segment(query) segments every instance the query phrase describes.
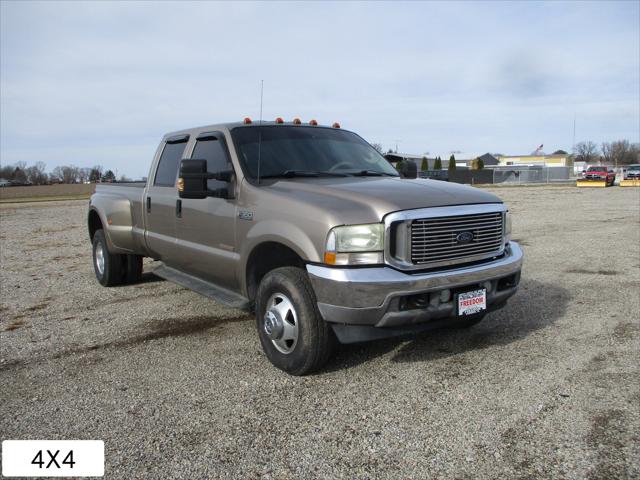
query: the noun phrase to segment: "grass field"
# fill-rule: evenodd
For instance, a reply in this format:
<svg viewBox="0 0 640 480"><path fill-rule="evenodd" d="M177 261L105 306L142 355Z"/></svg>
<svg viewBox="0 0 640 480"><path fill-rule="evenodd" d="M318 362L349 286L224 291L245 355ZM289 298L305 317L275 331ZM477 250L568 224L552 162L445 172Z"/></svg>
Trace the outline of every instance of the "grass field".
<svg viewBox="0 0 640 480"><path fill-rule="evenodd" d="M34 186L6 187L0 188L0 203L26 202L60 200L74 200L87 199L95 190L96 184L59 184L55 185L42 185Z"/></svg>

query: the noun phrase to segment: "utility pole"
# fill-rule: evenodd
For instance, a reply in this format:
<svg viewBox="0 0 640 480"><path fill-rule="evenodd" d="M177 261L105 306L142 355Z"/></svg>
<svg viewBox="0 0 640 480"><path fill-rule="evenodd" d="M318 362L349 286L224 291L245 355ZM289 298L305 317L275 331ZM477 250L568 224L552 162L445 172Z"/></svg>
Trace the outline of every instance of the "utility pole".
<svg viewBox="0 0 640 480"><path fill-rule="evenodd" d="M396 142L395 149L395 153L398 153L398 143L402 141L397 139L394 141Z"/></svg>
<svg viewBox="0 0 640 480"><path fill-rule="evenodd" d="M573 133L573 137L572 150L572 154L575 150L576 130L576 114L574 111Z"/></svg>

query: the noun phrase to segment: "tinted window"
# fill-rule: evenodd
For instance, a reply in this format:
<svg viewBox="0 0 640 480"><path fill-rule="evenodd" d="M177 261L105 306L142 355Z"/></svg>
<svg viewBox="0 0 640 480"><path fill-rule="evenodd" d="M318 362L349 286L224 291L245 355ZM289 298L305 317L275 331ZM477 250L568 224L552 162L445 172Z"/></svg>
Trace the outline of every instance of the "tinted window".
<svg viewBox="0 0 640 480"><path fill-rule="evenodd" d="M216 138L209 138L197 141L192 155L192 159L207 159L207 171L213 173L231 169L228 158L224 141ZM215 180L208 180L208 189L222 188L228 185L224 182Z"/></svg>
<svg viewBox="0 0 640 480"><path fill-rule="evenodd" d="M320 127L284 126L265 126L261 127L241 127L233 129L232 134L241 161L249 177L256 178L258 170L258 151L260 142L260 176L276 175L284 171L294 170L342 173L346 174L366 170L370 170L396 176L397 172L384 157L366 142L351 132Z"/></svg>
<svg viewBox="0 0 640 480"><path fill-rule="evenodd" d="M163 150L156 173L154 182L154 186L159 186L174 187L176 181L179 165L181 159L186 145L186 141L178 143L167 143Z"/></svg>

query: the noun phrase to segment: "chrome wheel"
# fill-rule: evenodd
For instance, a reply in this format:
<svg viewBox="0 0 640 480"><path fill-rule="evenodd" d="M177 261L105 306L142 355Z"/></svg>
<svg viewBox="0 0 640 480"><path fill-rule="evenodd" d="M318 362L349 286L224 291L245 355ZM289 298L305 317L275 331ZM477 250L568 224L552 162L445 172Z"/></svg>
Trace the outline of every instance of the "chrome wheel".
<svg viewBox="0 0 640 480"><path fill-rule="evenodd" d="M265 333L278 351L284 354L289 354L293 352L297 343L299 331L297 315L292 302L287 296L281 293L275 293L269 299L263 321L263 328Z"/></svg>
<svg viewBox="0 0 640 480"><path fill-rule="evenodd" d="M100 242L96 245L95 252L95 261L96 267L100 275L104 275L105 263L104 251L103 246Z"/></svg>

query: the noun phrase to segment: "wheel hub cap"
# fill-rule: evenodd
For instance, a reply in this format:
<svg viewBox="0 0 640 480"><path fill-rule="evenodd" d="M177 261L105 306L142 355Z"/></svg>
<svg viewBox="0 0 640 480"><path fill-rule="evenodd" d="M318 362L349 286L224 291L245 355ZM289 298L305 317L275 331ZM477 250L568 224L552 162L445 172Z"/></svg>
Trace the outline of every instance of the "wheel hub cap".
<svg viewBox="0 0 640 480"><path fill-rule="evenodd" d="M271 340L277 340L281 338L284 331L284 328L282 320L279 316L278 312L274 309L270 309L272 310L267 311L264 318L264 330Z"/></svg>
<svg viewBox="0 0 640 480"><path fill-rule="evenodd" d="M95 261L98 272L102 275L104 274L105 261L104 256L104 250L102 244L98 243L96 247L95 254Z"/></svg>
<svg viewBox="0 0 640 480"><path fill-rule="evenodd" d="M269 299L266 306L266 311L263 320L263 328L265 333L276 349L283 354L289 354L293 352L297 344L299 333L299 327L297 313L293 304L287 296L281 293L274 293Z"/></svg>

